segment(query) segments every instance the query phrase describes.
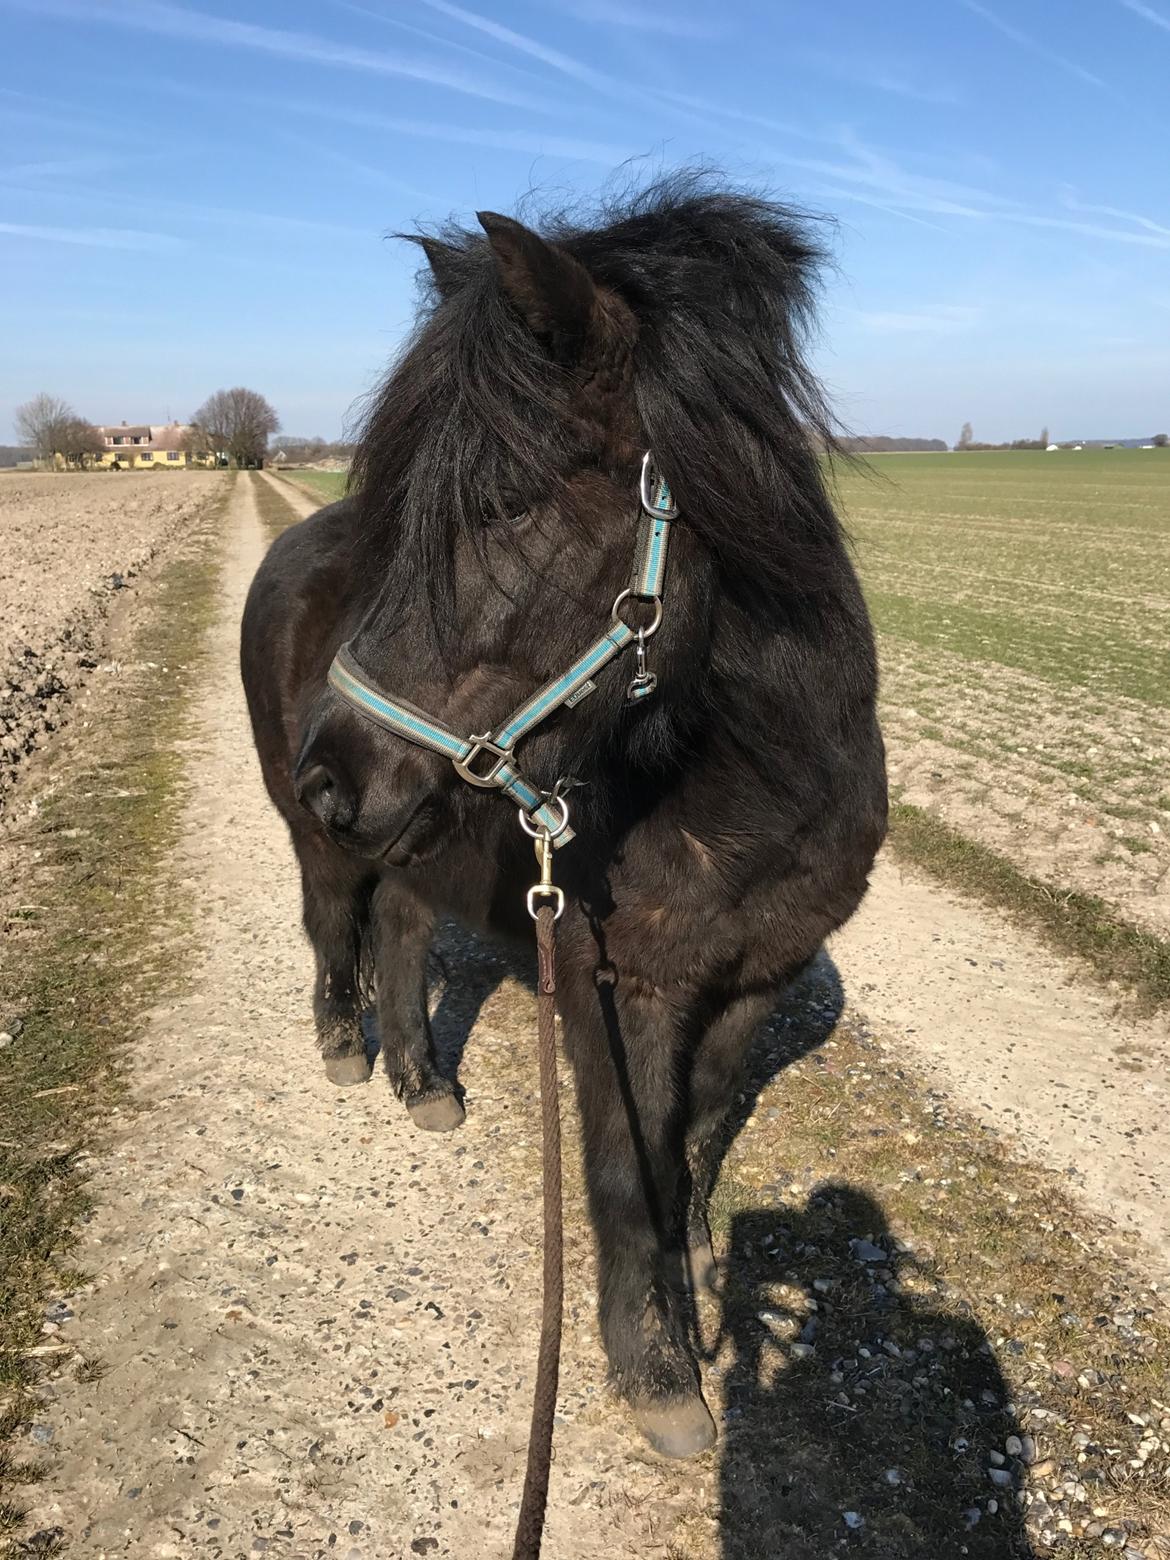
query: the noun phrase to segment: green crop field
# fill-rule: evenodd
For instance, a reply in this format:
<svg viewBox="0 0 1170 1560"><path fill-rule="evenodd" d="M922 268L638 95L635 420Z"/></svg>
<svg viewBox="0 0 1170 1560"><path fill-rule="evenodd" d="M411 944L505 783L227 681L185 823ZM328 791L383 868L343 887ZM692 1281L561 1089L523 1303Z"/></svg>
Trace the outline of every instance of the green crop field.
<svg viewBox="0 0 1170 1560"><path fill-rule="evenodd" d="M838 473L838 493L879 635L883 669L883 714L896 793L1010 858L1043 883L1100 894L1138 924L1164 937L1170 930L1170 450L880 455Z"/></svg>
<svg viewBox="0 0 1170 1560"><path fill-rule="evenodd" d="M287 474L288 479L309 489L320 496L322 503L331 502L344 496L349 473L343 470L333 471L325 471L309 469L292 469Z"/></svg>
<svg viewBox="0 0 1170 1560"><path fill-rule="evenodd" d="M1170 591L1170 450L879 456L844 476L840 494L857 543L872 610L881 629L892 638L1017 668L1051 681L1170 704L1170 639L1166 633Z"/></svg>

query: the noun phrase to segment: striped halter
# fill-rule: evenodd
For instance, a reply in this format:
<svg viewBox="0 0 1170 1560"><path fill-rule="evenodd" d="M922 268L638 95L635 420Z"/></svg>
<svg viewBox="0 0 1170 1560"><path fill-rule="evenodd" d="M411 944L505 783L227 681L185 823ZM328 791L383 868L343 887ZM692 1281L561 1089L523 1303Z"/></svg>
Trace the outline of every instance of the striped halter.
<svg viewBox="0 0 1170 1560"><path fill-rule="evenodd" d="M525 830L559 848L574 838L562 792L568 781L560 780L551 792L544 792L525 779L514 757L515 744L559 708L575 706L597 690L592 676L633 645L636 652L636 671L627 688L626 699L634 703L654 693L657 679L646 667L646 645L662 622L662 595L671 522L678 516L666 481L655 473L649 451L643 458L639 487L640 513L631 585L615 598L609 628L563 673L540 688L494 730L464 738L404 700L390 697L364 674L345 643L338 651L327 675L331 687L364 718L422 747L450 759L458 775L473 787L499 790L518 805ZM630 598L653 605L654 615L649 628L634 630L620 615Z"/></svg>

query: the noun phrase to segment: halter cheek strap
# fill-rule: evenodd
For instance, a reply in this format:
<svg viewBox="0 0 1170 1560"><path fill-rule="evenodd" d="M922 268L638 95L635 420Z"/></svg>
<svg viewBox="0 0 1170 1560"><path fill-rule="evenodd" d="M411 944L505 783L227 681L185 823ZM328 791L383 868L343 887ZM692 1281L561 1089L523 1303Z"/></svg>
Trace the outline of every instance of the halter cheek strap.
<svg viewBox="0 0 1170 1560"><path fill-rule="evenodd" d="M340 647L327 675L330 686L358 713L386 730L450 760L459 776L474 787L499 790L517 804L533 831L545 835L557 849L574 838L559 786L547 794L526 780L516 764L513 751L517 742L562 706L571 706L596 690L592 677L632 645L637 647L637 671L626 693L631 703L652 694L657 680L645 668L645 646L662 621L662 596L671 523L678 515L665 480L654 474L649 451L643 458L639 489L640 515L631 584L615 601L609 627L564 673L548 682L520 706L495 731L464 738L407 701L389 696L362 672L346 643ZM654 617L649 629L632 629L620 615L625 600L632 598L654 604Z"/></svg>

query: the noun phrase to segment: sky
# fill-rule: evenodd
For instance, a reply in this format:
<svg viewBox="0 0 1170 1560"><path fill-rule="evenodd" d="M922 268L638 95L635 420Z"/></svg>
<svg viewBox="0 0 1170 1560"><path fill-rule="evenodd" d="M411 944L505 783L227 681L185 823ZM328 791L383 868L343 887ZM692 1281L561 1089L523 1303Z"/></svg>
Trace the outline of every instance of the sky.
<svg viewBox="0 0 1170 1560"><path fill-rule="evenodd" d="M700 160L734 183L773 191L820 216L832 252L815 361L844 425L859 433L955 438L968 420L977 438L1149 436L1170 422L1170 0L905 0L882 6L862 0L312 0L0 0L0 443L18 403L43 389L64 397L93 422L184 420L213 389L243 383L269 396L287 434L335 437L348 428L412 324L419 252L393 235L481 209L539 212Z"/></svg>

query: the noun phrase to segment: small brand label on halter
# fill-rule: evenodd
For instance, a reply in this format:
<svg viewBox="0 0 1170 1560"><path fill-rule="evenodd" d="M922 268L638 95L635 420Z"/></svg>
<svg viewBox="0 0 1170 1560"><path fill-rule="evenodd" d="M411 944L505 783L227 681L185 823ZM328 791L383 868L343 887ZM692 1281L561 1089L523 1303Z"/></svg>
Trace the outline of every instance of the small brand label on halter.
<svg viewBox="0 0 1170 1560"><path fill-rule="evenodd" d="M597 685L592 679L588 680L568 698L565 702L567 708L573 708L596 691Z"/></svg>

